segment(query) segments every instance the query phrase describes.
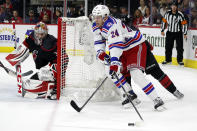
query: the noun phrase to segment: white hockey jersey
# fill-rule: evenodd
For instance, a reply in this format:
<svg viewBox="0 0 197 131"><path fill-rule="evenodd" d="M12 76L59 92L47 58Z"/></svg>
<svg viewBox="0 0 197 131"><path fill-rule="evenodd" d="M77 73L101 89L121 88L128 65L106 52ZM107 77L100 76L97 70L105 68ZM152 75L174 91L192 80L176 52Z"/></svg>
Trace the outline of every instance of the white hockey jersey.
<svg viewBox="0 0 197 131"><path fill-rule="evenodd" d="M145 40L139 30L133 30L127 26L123 23L122 23L120 19L117 19L111 16L109 16L107 20L104 23L102 27L100 27L96 26L96 23L94 22L92 27L94 35L94 41L95 49L97 53L98 54L103 51L105 51L105 47L106 45L109 49L111 58L112 57L115 57L119 59L119 58L122 54L123 51L126 51L144 42Z"/></svg>

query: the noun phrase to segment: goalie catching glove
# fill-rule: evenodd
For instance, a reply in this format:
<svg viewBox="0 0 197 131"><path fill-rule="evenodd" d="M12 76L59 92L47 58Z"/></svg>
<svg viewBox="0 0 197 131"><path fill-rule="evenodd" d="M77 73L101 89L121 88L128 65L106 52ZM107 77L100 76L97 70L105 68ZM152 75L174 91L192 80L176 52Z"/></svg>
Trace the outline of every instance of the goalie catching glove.
<svg viewBox="0 0 197 131"><path fill-rule="evenodd" d="M39 80L44 81L55 81L57 77L57 72L56 68L57 64L53 64L51 65L50 63L49 67L43 67L39 70L38 75Z"/></svg>

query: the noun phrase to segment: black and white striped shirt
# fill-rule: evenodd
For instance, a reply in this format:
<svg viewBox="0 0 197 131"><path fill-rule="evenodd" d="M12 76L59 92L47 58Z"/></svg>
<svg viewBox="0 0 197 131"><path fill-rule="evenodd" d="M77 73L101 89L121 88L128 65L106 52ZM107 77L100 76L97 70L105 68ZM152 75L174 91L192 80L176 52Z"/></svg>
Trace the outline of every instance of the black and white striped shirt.
<svg viewBox="0 0 197 131"><path fill-rule="evenodd" d="M161 29L162 29L161 31L163 32L167 24L167 30L170 32L178 32L182 31L186 36L187 32L187 21L185 19L184 14L183 16L182 12L179 11L175 14L172 13L172 10L170 10L165 13L163 18L162 21Z"/></svg>

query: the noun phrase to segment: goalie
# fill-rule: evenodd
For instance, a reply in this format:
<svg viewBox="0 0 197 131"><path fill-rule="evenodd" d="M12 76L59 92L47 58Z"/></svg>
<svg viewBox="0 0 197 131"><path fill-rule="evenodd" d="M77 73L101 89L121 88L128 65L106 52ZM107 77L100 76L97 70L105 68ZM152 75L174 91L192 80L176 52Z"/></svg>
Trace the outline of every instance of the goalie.
<svg viewBox="0 0 197 131"><path fill-rule="evenodd" d="M8 55L6 59L14 66L21 62L23 62L29 55L29 53L32 53L35 64L36 67L39 71L30 77L30 79L24 80L22 86L22 95L25 96L26 92L28 92L33 93L37 95L37 98L44 97L50 99L56 99L56 84L57 72L56 68L57 64L57 39L53 36L49 34L48 33L48 29L46 24L42 22L38 22L34 28L34 31L30 34L28 38L27 38L23 41L23 45L20 45L12 54ZM68 57L67 55L65 66L67 67L68 61Z"/></svg>

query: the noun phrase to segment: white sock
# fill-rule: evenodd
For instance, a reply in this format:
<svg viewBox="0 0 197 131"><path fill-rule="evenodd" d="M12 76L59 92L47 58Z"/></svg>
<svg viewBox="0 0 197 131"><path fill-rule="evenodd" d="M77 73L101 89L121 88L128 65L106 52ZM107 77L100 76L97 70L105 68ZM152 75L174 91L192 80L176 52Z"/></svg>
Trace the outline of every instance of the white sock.
<svg viewBox="0 0 197 131"><path fill-rule="evenodd" d="M145 76L142 72L141 70L137 69L133 70L130 71L132 78L136 84L138 84L149 98L152 100L153 100L158 97L158 96L155 90L153 85L152 84Z"/></svg>

